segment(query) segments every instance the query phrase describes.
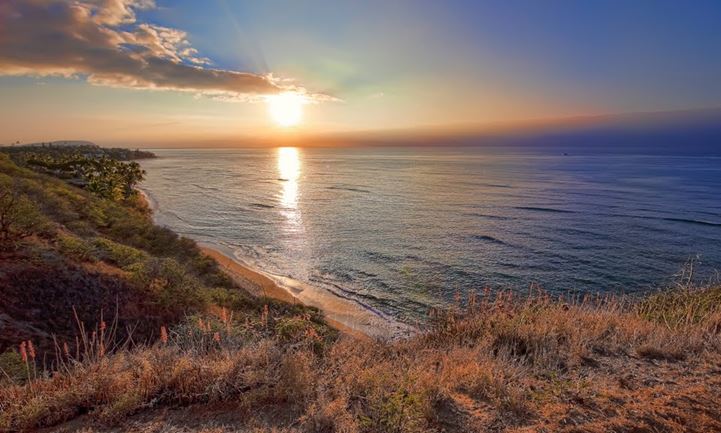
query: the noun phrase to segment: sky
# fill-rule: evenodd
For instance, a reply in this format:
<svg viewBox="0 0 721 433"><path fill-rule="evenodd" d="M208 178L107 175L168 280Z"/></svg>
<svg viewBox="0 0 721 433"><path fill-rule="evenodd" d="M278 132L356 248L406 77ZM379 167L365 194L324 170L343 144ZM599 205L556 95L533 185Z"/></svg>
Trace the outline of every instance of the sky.
<svg viewBox="0 0 721 433"><path fill-rule="evenodd" d="M354 1L116 0L5 0L0 6L0 143L85 139L108 145L162 145L243 141L250 138L279 139L302 135L433 128L460 129L482 125L544 119L713 108L721 105L721 1L560 1L467 1L385 0ZM303 119L296 127L282 128L268 114L267 96L289 92L303 96Z"/></svg>

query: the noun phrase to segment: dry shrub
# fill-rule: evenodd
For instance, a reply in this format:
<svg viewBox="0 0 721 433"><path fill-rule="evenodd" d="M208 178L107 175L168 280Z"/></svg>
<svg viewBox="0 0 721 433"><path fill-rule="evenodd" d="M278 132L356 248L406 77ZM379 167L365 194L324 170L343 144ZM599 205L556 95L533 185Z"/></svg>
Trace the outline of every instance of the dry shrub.
<svg viewBox="0 0 721 433"><path fill-rule="evenodd" d="M0 430L24 430L53 425L88 411L92 419L114 424L151 405L194 405L231 401L252 419L267 411L280 410L295 422L273 417L279 428L300 428L309 432L359 432L496 431L546 428L553 432L573 427L580 431L607 431L614 428L677 431L679 415L685 410L697 410L692 431L713 431L721 427L721 414L711 390L721 384L710 371L720 362L717 310L708 310L703 318L672 327L644 315L636 304L624 299L555 301L545 296L511 300L504 295L476 303L470 308L436 316L434 326L422 335L402 341L373 342L343 337L318 346L317 324L294 312L284 315L277 310L268 313L268 322L238 313L234 319L195 317L184 325L170 328L166 341L74 364L58 374L0 388ZM709 381L702 389L697 386L700 377Z"/></svg>
<svg viewBox="0 0 721 433"><path fill-rule="evenodd" d="M349 410L349 402L346 396L328 400L326 396L321 395L318 400L311 403L302 418L302 424L305 430L312 433L358 433L360 430L355 418Z"/></svg>
<svg viewBox="0 0 721 433"><path fill-rule="evenodd" d="M315 355L308 350L301 350L297 352L286 354L281 361L279 369L278 394L278 398L303 406L312 396L314 390L316 378L316 372L312 370L315 363Z"/></svg>
<svg viewBox="0 0 721 433"><path fill-rule="evenodd" d="M721 285L701 287L689 284L678 287L674 289L662 291L644 298L637 306L637 312L641 317L664 325L670 329L679 329L707 321L710 316L718 316L721 311Z"/></svg>

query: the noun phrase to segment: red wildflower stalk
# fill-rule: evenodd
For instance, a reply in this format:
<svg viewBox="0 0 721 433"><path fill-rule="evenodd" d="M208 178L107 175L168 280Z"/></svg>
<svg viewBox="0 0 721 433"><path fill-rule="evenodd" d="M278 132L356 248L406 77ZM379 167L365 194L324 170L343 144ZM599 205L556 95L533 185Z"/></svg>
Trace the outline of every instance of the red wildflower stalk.
<svg viewBox="0 0 721 433"><path fill-rule="evenodd" d="M27 363L28 361L28 359L26 347L26 342L24 341L22 341L19 347L21 357L23 362Z"/></svg>
<svg viewBox="0 0 721 433"><path fill-rule="evenodd" d="M160 339L163 344L167 345L168 341L168 335L167 330L165 326L161 326L160 329Z"/></svg>
<svg viewBox="0 0 721 433"><path fill-rule="evenodd" d="M263 308L261 319L262 322L264 327L267 327L268 322L269 310L268 306L266 303Z"/></svg>
<svg viewBox="0 0 721 433"><path fill-rule="evenodd" d="M28 340L27 343L28 349L28 353L31 359L34 361L36 357L36 354L34 346L31 340Z"/></svg>

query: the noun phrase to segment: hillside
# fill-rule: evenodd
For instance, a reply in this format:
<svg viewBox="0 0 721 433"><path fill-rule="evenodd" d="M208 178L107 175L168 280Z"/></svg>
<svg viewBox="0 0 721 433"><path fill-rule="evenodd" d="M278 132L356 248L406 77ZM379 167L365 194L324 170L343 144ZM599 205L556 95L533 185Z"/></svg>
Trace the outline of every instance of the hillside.
<svg viewBox="0 0 721 433"><path fill-rule="evenodd" d="M135 163L112 162L93 169L95 183L90 183L83 189L72 186L62 180L17 166L6 154L0 153L0 261L0 283L4 301L0 307L2 330L0 334L0 353L18 345L20 341L33 341L39 357L52 368L56 362L55 344L74 343L80 321L87 331L103 322L113 324L114 340L123 341L130 336L136 344L156 339L160 328L180 322L190 315L203 313L211 309L232 309L259 316L266 304L283 311L302 312L302 308L261 301L251 297L220 271L216 262L202 254L193 241L179 237L169 230L153 225L146 205L128 182L135 182L143 176L139 171L128 179L116 176L118 165ZM28 162L26 155L12 154L18 161Z"/></svg>
<svg viewBox="0 0 721 433"><path fill-rule="evenodd" d="M39 142L24 144L23 147L49 147L53 146L58 147L90 147L99 148L99 146L91 141L83 140L53 140L55 141L43 142Z"/></svg>
<svg viewBox="0 0 721 433"><path fill-rule="evenodd" d="M642 299L613 297L553 298L537 288L527 294L479 292L459 300L448 311L431 311L422 334L402 341L374 341L341 334L326 326L318 310L250 296L220 270L216 262L202 254L194 242L152 224L148 209L131 187L143 176L117 160L102 162L73 159L74 164L90 164L93 175L80 189L59 178L63 174L46 168L62 162L54 158L39 166L21 155L0 153L0 291L0 431L275 432L650 432L721 432L721 285L695 286L693 278Z"/></svg>

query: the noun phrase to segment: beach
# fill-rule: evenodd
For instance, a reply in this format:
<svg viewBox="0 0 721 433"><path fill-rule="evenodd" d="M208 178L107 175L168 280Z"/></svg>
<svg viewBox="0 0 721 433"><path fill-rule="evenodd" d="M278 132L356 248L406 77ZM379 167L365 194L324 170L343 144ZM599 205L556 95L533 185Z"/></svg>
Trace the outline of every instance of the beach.
<svg viewBox="0 0 721 433"><path fill-rule="evenodd" d="M385 339L400 335L406 335L413 332L412 328L379 315L350 300L345 299L323 290L312 287L285 277L272 275L256 269L236 259L232 258L218 247L207 244L201 243L200 247L203 253L217 261L223 270L227 274L242 288L257 297L266 297L290 303L297 303L316 308L323 312L326 322L340 332L359 338L370 339L378 338Z"/></svg>
<svg viewBox="0 0 721 433"><path fill-rule="evenodd" d="M225 255L219 251L208 246L200 246L203 253L217 261L224 272L232 278L240 287L257 297L266 297L290 303L303 303L297 298L290 291L280 285L271 278L259 271L253 269ZM327 317L327 312L325 319L327 323L342 333L354 336L360 338L369 338L369 334L360 329L356 329L341 322Z"/></svg>

